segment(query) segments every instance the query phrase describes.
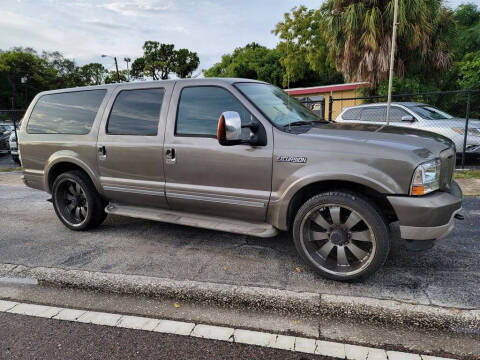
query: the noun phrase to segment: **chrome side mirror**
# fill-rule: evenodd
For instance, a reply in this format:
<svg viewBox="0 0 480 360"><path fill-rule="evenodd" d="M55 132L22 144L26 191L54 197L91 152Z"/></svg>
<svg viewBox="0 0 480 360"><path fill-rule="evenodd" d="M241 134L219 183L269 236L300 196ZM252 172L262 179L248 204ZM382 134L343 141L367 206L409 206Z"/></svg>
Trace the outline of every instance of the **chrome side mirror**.
<svg viewBox="0 0 480 360"><path fill-rule="evenodd" d="M217 129L217 139L221 145L233 145L241 143L242 135L242 130L241 119L239 113L232 111L227 111L222 113L219 119Z"/></svg>
<svg viewBox="0 0 480 360"><path fill-rule="evenodd" d="M405 115L401 117L401 121L404 122L414 122L415 120L413 116L411 115Z"/></svg>

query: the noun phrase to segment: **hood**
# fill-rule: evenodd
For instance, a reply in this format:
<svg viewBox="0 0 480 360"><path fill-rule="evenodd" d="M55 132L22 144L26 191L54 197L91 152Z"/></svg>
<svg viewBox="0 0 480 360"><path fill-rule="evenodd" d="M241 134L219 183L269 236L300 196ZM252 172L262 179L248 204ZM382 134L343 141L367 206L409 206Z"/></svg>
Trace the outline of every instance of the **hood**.
<svg viewBox="0 0 480 360"><path fill-rule="evenodd" d="M357 143L359 150L365 146L370 148L375 147L377 151L381 151L381 148L388 149L396 152L400 151L414 153L418 158L425 159L438 155L441 151L454 146L453 142L445 136L435 133L416 129L392 126L386 126L371 124L337 123L329 123L325 124L319 124L312 127L300 136L325 138L326 137L340 143Z"/></svg>
<svg viewBox="0 0 480 360"><path fill-rule="evenodd" d="M465 126L466 119L464 118L450 118L452 119L434 120L423 120L427 125L430 121L433 124L431 125L435 127L454 128L452 127L464 128ZM469 128L480 128L480 120L478 119L469 119Z"/></svg>

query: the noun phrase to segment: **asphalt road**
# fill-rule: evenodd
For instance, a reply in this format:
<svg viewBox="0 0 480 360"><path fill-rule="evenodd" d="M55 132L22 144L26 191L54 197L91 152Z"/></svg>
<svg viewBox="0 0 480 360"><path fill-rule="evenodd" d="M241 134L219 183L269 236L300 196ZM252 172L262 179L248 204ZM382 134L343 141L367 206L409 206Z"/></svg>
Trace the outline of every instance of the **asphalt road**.
<svg viewBox="0 0 480 360"><path fill-rule="evenodd" d="M19 173L0 174L0 263L11 263L16 264L155 276L181 280L192 280L231 284L248 285L303 291L394 299L418 303L467 308L480 308L480 232L480 198L466 198L464 204L466 220L456 222L457 228L448 238L441 241L432 250L422 253L409 252L401 244L398 238L394 238L391 253L384 267L364 283L344 284L323 279L305 265L297 255L289 235L285 233L270 239L262 239L137 219L109 216L103 225L97 229L86 232L73 232L64 227L56 217L51 204L47 202L48 194L24 187L21 182Z"/></svg>
<svg viewBox="0 0 480 360"><path fill-rule="evenodd" d="M298 359L331 359L331 358L247 345L168 334L88 324L77 323L12 314L0 313L0 359L12 359L199 359Z"/></svg>
<svg viewBox="0 0 480 360"><path fill-rule="evenodd" d="M11 154L0 154L0 170L2 169L6 169L15 168L19 166L13 161L11 156L9 155Z"/></svg>

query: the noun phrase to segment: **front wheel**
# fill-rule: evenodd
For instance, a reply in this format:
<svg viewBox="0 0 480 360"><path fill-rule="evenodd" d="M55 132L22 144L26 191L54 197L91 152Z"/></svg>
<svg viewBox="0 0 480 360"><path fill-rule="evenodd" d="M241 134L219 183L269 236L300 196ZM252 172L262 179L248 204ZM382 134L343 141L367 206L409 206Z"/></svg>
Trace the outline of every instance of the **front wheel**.
<svg viewBox="0 0 480 360"><path fill-rule="evenodd" d="M348 281L361 280L371 275L383 265L388 255L390 247L389 233L385 222L376 207L368 201L352 193L336 191L316 195L303 204L297 213L293 226L293 237L296 248L304 260L314 267L316 271L325 277L333 280Z"/></svg>
<svg viewBox="0 0 480 360"><path fill-rule="evenodd" d="M64 225L73 230L84 230L96 227L102 223L106 217L104 209L105 203L101 198L92 183L89 177L82 171L70 171L59 175L55 180L52 189L52 200L55 212Z"/></svg>

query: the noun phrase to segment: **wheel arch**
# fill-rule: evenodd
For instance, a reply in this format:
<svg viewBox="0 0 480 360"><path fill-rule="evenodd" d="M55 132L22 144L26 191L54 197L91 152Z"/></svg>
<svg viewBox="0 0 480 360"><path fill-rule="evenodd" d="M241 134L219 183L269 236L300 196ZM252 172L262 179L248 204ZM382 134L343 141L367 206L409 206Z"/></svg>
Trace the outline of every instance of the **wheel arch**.
<svg viewBox="0 0 480 360"><path fill-rule="evenodd" d="M54 181L57 176L63 173L68 171L79 170L84 172L89 178L96 189L100 194L102 193L101 188L93 171L86 163L74 156L63 154L64 155L55 154L57 155L52 157L47 163L47 167L45 170L45 182L46 190L51 193Z"/></svg>
<svg viewBox="0 0 480 360"><path fill-rule="evenodd" d="M382 212L382 216L389 222L398 221L397 216L393 208L387 198L386 194L382 193L375 189L366 185L351 181L343 180L320 180L305 185L296 191L294 195L290 199L284 219L287 230L291 228L293 221L298 210L308 199L317 194L328 191L343 191L352 192L373 202L376 207Z"/></svg>

